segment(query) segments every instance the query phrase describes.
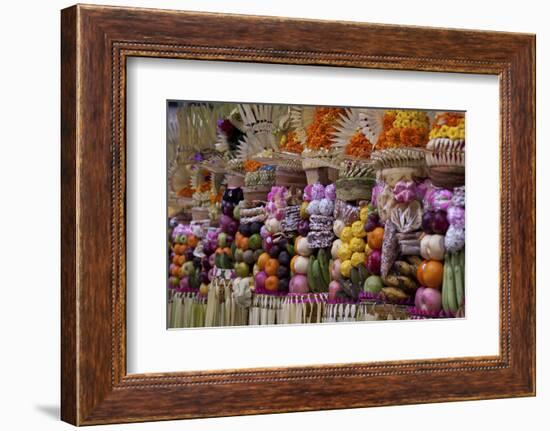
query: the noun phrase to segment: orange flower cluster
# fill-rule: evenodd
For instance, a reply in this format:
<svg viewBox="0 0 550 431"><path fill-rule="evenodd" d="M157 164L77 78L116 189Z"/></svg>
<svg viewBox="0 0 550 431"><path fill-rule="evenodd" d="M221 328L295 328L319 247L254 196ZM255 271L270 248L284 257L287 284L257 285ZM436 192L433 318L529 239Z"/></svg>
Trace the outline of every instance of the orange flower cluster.
<svg viewBox="0 0 550 431"><path fill-rule="evenodd" d="M211 193L209 197L211 205L212 204L214 204L218 202L221 202L223 195L223 189L216 194L215 193Z"/></svg>
<svg viewBox="0 0 550 431"><path fill-rule="evenodd" d="M417 125L424 123L412 121L412 124L404 127L396 127L396 123L399 123L399 119L397 113L394 111L388 111L384 113L383 124L383 129L377 141L376 146L378 150L390 148L405 147L424 147L427 143L429 139L429 131L427 127L419 126Z"/></svg>
<svg viewBox="0 0 550 431"><path fill-rule="evenodd" d="M360 129L354 134L345 148L345 154L351 156L359 158L367 159L370 157L372 150L372 145L368 138L365 137L365 136Z"/></svg>
<svg viewBox="0 0 550 431"><path fill-rule="evenodd" d="M458 126L460 121L464 119L464 114L460 113L445 112L437 115L435 121L434 128L438 128L442 126L442 125L446 125L450 127Z"/></svg>
<svg viewBox="0 0 550 431"><path fill-rule="evenodd" d="M244 162L244 168L246 172L254 172L258 170L262 165L262 163L252 160L247 160L245 161Z"/></svg>
<svg viewBox="0 0 550 431"><path fill-rule="evenodd" d="M200 184L198 192L205 192L209 190L210 190L211 186L212 185L208 182L204 182Z"/></svg>
<svg viewBox="0 0 550 431"><path fill-rule="evenodd" d="M178 197L192 197L195 191L195 189L189 186L185 186L178 191L177 194Z"/></svg>
<svg viewBox="0 0 550 431"><path fill-rule="evenodd" d="M297 139L296 132L294 131L289 131L286 137L286 142L281 146L281 150L283 151L300 154L303 150L303 146Z"/></svg>
<svg viewBox="0 0 550 431"><path fill-rule="evenodd" d="M330 148L332 144L331 136L335 130L334 124L336 120L345 109L339 108L322 107L324 108L316 108L314 119L312 123L307 130L307 139L305 144L308 149L317 150Z"/></svg>

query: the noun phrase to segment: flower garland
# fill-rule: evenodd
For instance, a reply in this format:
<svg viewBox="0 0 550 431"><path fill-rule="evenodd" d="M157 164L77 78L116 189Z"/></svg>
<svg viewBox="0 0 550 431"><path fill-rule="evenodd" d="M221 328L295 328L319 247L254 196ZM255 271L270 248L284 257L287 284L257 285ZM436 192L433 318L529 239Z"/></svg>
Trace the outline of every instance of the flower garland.
<svg viewBox="0 0 550 431"><path fill-rule="evenodd" d="M344 151L346 155L347 155L359 158L368 159L372 152L372 145L369 139L365 136L361 130L358 130L352 137L349 142L346 146Z"/></svg>
<svg viewBox="0 0 550 431"><path fill-rule="evenodd" d="M306 148L313 150L330 149L332 142L331 136L335 131L335 122L344 111L343 108L324 107L316 109L314 119L311 125L307 129L307 138L305 144Z"/></svg>
<svg viewBox="0 0 550 431"><path fill-rule="evenodd" d="M378 139L376 146L377 150L389 148L402 147L422 147L426 145L429 137L429 121L428 117L424 111L402 110L389 110L384 113L383 124L383 130Z"/></svg>
<svg viewBox="0 0 550 431"><path fill-rule="evenodd" d="M429 134L430 139L442 138L457 139L465 139L465 122L464 115L460 113L454 113L446 112L436 116L435 122Z"/></svg>
<svg viewBox="0 0 550 431"><path fill-rule="evenodd" d="M303 146L299 140L298 141L297 135L295 131L290 131L285 137L285 135L281 138L280 149L283 151L299 154L303 152Z"/></svg>
<svg viewBox="0 0 550 431"><path fill-rule="evenodd" d="M247 172L254 172L258 170L263 164L259 162L252 160L247 160L245 161L244 162L244 170Z"/></svg>

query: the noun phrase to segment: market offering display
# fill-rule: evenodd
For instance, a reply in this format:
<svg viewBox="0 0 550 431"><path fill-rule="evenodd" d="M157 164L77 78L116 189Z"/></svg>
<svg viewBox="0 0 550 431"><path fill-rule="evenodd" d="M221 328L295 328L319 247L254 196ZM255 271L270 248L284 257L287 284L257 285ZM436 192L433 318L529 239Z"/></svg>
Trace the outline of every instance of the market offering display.
<svg viewBox="0 0 550 431"><path fill-rule="evenodd" d="M183 102L173 108L194 116L206 115L208 120L194 122L213 142L198 149L191 146L187 159L182 148L177 149L178 163L170 163L169 184L178 184L169 208L168 319L170 327L232 326L463 317L466 309L465 286L465 113L391 109L312 107L249 104L211 103L206 110Z"/></svg>

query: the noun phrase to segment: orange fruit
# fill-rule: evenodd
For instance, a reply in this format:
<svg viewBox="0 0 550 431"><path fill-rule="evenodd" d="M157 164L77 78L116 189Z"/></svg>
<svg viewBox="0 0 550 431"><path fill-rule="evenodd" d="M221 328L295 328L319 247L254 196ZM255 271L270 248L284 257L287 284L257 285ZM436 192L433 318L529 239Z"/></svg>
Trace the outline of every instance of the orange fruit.
<svg viewBox="0 0 550 431"><path fill-rule="evenodd" d="M423 273L424 268L427 261L423 261L417 268L416 277L419 283L423 286L424 286Z"/></svg>
<svg viewBox="0 0 550 431"><path fill-rule="evenodd" d="M427 287L434 288L440 288L442 284L443 278L443 270L444 266L440 261L434 260L430 260L423 262L420 268L422 268L421 272L422 284Z"/></svg>
<svg viewBox="0 0 550 431"><path fill-rule="evenodd" d="M383 240L384 234L384 228L380 227L377 227L366 235L368 240L367 242L370 249L375 249L380 250L382 247Z"/></svg>
<svg viewBox="0 0 550 431"><path fill-rule="evenodd" d="M260 270L264 270L265 266L267 262L270 258L269 254L266 251L259 256L257 263L260 269Z"/></svg>
<svg viewBox="0 0 550 431"><path fill-rule="evenodd" d="M198 239L197 237L193 235L189 235L187 238L187 245L194 248L195 247L196 247L198 243Z"/></svg>
<svg viewBox="0 0 550 431"><path fill-rule="evenodd" d="M240 242L240 248L244 251L248 250L249 246L249 238L243 236Z"/></svg>
<svg viewBox="0 0 550 431"><path fill-rule="evenodd" d="M278 283L279 281L277 276L274 275L268 276L265 281L265 286L266 290L272 291L276 291L278 288Z"/></svg>
<svg viewBox="0 0 550 431"><path fill-rule="evenodd" d="M290 262L290 269L293 273L297 272L295 270L295 263L297 259L300 256L297 254L294 256L293 256Z"/></svg>
<svg viewBox="0 0 550 431"><path fill-rule="evenodd" d="M181 267L176 265L177 266L174 266L170 272L171 275L174 276L178 276L180 271Z"/></svg>
<svg viewBox="0 0 550 431"><path fill-rule="evenodd" d="M264 270L268 276L273 276L276 274L279 267L279 263L277 259L271 258L265 263L265 267Z"/></svg>

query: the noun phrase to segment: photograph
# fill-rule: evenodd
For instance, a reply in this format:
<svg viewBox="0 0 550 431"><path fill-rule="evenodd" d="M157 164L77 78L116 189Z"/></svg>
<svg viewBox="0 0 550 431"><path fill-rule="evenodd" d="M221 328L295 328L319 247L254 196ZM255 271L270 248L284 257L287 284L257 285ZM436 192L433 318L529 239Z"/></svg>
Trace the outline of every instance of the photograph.
<svg viewBox="0 0 550 431"><path fill-rule="evenodd" d="M167 328L188 328L458 318L466 318L465 279L465 228L466 196L465 183L466 115L465 111L266 104L232 102L168 100L167 108Z"/></svg>

